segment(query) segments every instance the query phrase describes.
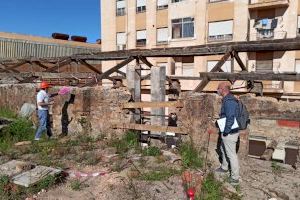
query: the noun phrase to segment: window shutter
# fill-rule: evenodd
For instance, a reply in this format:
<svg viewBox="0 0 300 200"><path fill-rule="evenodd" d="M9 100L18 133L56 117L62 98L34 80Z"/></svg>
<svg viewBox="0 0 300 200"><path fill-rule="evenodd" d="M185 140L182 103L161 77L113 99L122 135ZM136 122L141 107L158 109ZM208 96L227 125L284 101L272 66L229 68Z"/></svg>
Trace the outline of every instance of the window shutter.
<svg viewBox="0 0 300 200"><path fill-rule="evenodd" d="M157 41L159 42L163 42L168 41L168 28L160 28L158 29L157 30Z"/></svg>
<svg viewBox="0 0 300 200"><path fill-rule="evenodd" d="M118 9L125 8L126 7L125 2L125 0L121 1L117 1L117 7Z"/></svg>
<svg viewBox="0 0 300 200"><path fill-rule="evenodd" d="M146 30L140 30L142 31L137 31L137 35L136 36L137 40L146 39Z"/></svg>
<svg viewBox="0 0 300 200"><path fill-rule="evenodd" d="M217 22L213 22L209 23L209 36L225 35L232 34L233 32L233 21L231 20L227 21Z"/></svg>
<svg viewBox="0 0 300 200"><path fill-rule="evenodd" d="M126 33L117 33L117 45L125 45L126 43Z"/></svg>
<svg viewBox="0 0 300 200"><path fill-rule="evenodd" d="M146 6L146 0L138 0L136 1L137 5L135 6L139 7Z"/></svg>
<svg viewBox="0 0 300 200"><path fill-rule="evenodd" d="M168 5L168 0L157 0L157 6L161 6Z"/></svg>

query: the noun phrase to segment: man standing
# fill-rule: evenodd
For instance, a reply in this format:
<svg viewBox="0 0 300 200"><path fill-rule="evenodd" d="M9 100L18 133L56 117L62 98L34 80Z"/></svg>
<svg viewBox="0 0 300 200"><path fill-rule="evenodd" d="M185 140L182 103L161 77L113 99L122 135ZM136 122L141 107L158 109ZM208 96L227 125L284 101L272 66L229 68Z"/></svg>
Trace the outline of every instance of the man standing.
<svg viewBox="0 0 300 200"><path fill-rule="evenodd" d="M52 136L51 128L50 126L49 109L49 105L51 105L54 103L50 101L50 96L48 93L49 85L47 82L43 81L40 85L40 89L37 95L37 104L38 110L39 126L36 132L35 136L35 140L40 140L40 138L43 132L46 131L49 138Z"/></svg>
<svg viewBox="0 0 300 200"><path fill-rule="evenodd" d="M224 131L220 133L222 142L221 141L222 161L221 167L216 170L217 172L226 173L230 168L231 174L229 181L232 185L239 185L239 164L238 157L236 151L236 145L238 141L239 135L239 128L231 129L234 122L238 115L238 103L236 98L231 94L230 89L230 84L226 82L219 83L218 90L217 90L219 95L222 96L222 105L221 109L220 118L226 118L226 121Z"/></svg>

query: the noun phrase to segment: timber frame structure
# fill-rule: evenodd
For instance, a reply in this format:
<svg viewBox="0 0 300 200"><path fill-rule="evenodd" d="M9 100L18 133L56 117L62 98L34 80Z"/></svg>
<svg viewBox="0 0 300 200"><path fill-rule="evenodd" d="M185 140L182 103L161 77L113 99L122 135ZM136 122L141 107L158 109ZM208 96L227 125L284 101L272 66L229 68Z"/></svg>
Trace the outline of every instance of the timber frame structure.
<svg viewBox="0 0 300 200"><path fill-rule="evenodd" d="M138 66L141 61L150 68L153 66L147 59L149 57L178 57L195 56L224 55L213 68L210 72L206 72L200 73L199 77L177 76L167 76L166 78L169 82L173 80L202 80L198 86L192 91L200 93L211 80L228 80L232 82L239 80L245 80L249 82L265 80L296 81L300 81L300 74L292 73L282 73L278 74L272 73L262 73L248 72L246 67L239 56L239 52L252 52L275 51L289 51L300 50L300 40L296 39L284 39L260 41L236 42L231 42L194 46L170 48L144 49L127 50L123 51L100 52L96 52L92 54L78 54L66 57L52 58L28 58L20 59L0 60L0 75L5 76L19 77L17 80L21 83L25 83L32 82L37 79L48 77L70 78L74 77L74 73L59 73L59 69L71 63L79 63L92 71L92 73L77 74L75 77L91 79L80 87L94 86L106 78L112 81L126 79L126 73L121 72L120 69L135 60ZM223 73L221 67L226 61L230 57L235 59L241 68L241 73ZM122 60L119 64L104 72L100 71L87 61L101 61ZM18 68L26 64L35 65L43 69L43 72L38 72L26 73L18 71ZM150 79L150 74L143 76L139 75L141 80ZM120 76L111 77L112 73L118 73ZM150 69L145 69L137 68L138 71Z"/></svg>

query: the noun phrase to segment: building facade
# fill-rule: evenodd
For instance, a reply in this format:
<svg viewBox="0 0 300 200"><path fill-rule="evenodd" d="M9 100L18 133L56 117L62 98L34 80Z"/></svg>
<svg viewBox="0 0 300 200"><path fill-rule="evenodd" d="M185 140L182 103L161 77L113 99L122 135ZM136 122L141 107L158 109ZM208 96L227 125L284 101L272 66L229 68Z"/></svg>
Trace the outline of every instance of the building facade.
<svg viewBox="0 0 300 200"><path fill-rule="evenodd" d="M300 0L101 0L102 51L108 51L132 49L178 47L237 41L250 41L295 38L300 34ZM300 51L283 51L280 52L240 53L240 57L245 64L249 71L270 72L296 72L300 73ZM152 63L157 66L166 66L167 75L190 76L198 76L200 72L205 72L210 70L222 56L218 55L184 58L179 57L173 58L159 58L151 59ZM266 81L264 87L266 91L275 92L300 92L300 83L292 82ZM233 72L239 70L238 64L232 60L228 60L222 67L223 71L228 72ZM181 81L182 89L187 90L194 89L198 82L196 81ZM109 68L115 65L116 61L103 62L103 67ZM210 83L205 90L211 90L216 89L216 83ZM244 82L237 82L236 85L242 85Z"/></svg>

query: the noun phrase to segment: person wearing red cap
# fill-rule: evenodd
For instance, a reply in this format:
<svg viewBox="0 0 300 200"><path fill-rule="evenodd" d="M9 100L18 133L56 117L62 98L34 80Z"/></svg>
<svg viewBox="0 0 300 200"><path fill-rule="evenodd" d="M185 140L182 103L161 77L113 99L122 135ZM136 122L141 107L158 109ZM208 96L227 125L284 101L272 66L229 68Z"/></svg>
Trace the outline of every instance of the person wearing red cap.
<svg viewBox="0 0 300 200"><path fill-rule="evenodd" d="M54 102L50 100L50 96L48 93L49 85L47 82L43 81L42 81L40 85L40 89L37 95L37 104L38 110L39 126L36 132L35 136L35 140L40 140L40 138L43 132L46 131L49 138L52 136L51 127L50 128L49 109L49 105L52 105L53 103Z"/></svg>

